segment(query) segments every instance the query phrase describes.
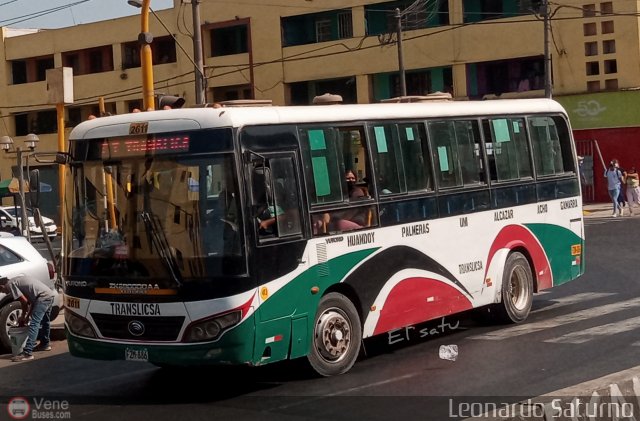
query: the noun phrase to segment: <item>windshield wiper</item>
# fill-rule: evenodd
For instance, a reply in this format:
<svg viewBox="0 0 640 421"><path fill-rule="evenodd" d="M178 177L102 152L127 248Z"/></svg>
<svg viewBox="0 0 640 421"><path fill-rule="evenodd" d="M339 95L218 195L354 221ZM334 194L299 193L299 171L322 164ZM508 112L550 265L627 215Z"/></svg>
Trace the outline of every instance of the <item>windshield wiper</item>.
<svg viewBox="0 0 640 421"><path fill-rule="evenodd" d="M166 236L156 215L154 215L149 212L141 212L140 214L141 218L144 223L152 244L157 250L171 275L173 280L178 287L182 286L181 276L176 259L171 252Z"/></svg>

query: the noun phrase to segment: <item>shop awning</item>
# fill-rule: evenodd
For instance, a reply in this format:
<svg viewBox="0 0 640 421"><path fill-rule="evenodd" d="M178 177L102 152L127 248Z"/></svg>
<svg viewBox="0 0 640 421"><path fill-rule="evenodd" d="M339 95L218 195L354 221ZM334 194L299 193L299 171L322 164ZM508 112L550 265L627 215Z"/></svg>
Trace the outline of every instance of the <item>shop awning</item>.
<svg viewBox="0 0 640 421"><path fill-rule="evenodd" d="M12 178L10 179L0 180L0 196L6 196L15 194L19 193L19 180L16 178ZM25 180L24 185L24 190L25 192L29 191L29 187L27 182Z"/></svg>

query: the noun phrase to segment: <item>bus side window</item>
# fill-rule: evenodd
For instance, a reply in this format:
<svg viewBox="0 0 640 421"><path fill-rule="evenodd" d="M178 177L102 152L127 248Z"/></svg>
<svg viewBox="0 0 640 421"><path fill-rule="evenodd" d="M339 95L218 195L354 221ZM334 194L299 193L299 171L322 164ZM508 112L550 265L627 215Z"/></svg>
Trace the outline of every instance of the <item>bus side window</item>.
<svg viewBox="0 0 640 421"><path fill-rule="evenodd" d="M343 162L343 197L345 201L350 201L370 198L369 190L368 165L368 159L365 146L365 140L363 128L359 127L351 127L347 128L339 128L340 136L342 140ZM356 177L356 186L364 195L353 195L352 190L347 183L346 176L350 170Z"/></svg>
<svg viewBox="0 0 640 421"><path fill-rule="evenodd" d="M505 181L518 180L532 177L532 172L529 154L529 148L526 136L524 121L522 118L498 118L483 120L483 126L484 136L487 147L491 180L500 182Z"/></svg>
<svg viewBox="0 0 640 421"><path fill-rule="evenodd" d="M279 237L282 237L302 234L301 219L300 200L293 156L275 158L270 160L273 180L274 198L275 207L282 211L280 215L276 217L277 230Z"/></svg>
<svg viewBox="0 0 640 421"><path fill-rule="evenodd" d="M436 165L436 176L439 188L444 188L462 186L462 179L458 156L458 146L456 141L455 132L453 121L431 121L428 123L429 131L429 135L433 142L434 148L433 152Z"/></svg>
<svg viewBox="0 0 640 421"><path fill-rule="evenodd" d="M278 157L269 159L266 163L253 169L252 182L252 200L259 238L279 238L302 234L300 203L293 157Z"/></svg>
<svg viewBox="0 0 640 421"><path fill-rule="evenodd" d="M376 177L376 187L380 196L402 193L406 193L407 189L405 178L405 170L402 164L402 155L400 141L396 124L375 124L372 128L372 154Z"/></svg>
<svg viewBox="0 0 640 421"><path fill-rule="evenodd" d="M568 126L563 118L554 116L555 117L533 117L528 119L529 127L533 149L534 160L536 167L536 172L538 176L544 176L575 172L575 167Z"/></svg>

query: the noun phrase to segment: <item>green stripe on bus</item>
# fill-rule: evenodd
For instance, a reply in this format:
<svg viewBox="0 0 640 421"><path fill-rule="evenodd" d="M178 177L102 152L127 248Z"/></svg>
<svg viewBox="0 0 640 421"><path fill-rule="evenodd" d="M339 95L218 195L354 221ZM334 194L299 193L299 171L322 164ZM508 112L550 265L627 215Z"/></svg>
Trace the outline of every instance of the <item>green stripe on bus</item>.
<svg viewBox="0 0 640 421"><path fill-rule="evenodd" d="M553 276L553 287L562 284L574 279L582 274L583 265L577 266L573 264L577 256L573 256L571 252L573 246L578 244L584 245L584 240L572 231L564 227L558 225L533 223L524 225L531 231L541 244L549 260L551 269ZM584 246L580 258L584 259Z"/></svg>
<svg viewBox="0 0 640 421"><path fill-rule="evenodd" d="M260 317L261 321L298 314L309 314L313 319L320 298L330 286L342 281L347 273L373 253L380 248L379 247L357 251L338 256L328 261L315 265L293 279L267 299L260 308ZM318 287L320 291L314 295L311 291L312 287Z"/></svg>

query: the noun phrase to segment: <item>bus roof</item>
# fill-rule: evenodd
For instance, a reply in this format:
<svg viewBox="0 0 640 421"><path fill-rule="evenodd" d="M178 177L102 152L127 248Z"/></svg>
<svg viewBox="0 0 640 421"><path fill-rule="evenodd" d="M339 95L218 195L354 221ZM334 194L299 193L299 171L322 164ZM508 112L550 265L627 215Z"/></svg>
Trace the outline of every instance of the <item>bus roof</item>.
<svg viewBox="0 0 640 421"><path fill-rule="evenodd" d="M336 122L356 122L365 120L406 119L463 116L557 113L567 114L564 109L558 102L548 99L507 99L503 100L430 102L414 103L331 105L202 108L189 108L131 113L99 118L83 122L74 128L70 135L70 140L125 136L130 134L131 123L148 123L147 133L153 133L225 127L242 127L247 125L268 124L286 124Z"/></svg>

